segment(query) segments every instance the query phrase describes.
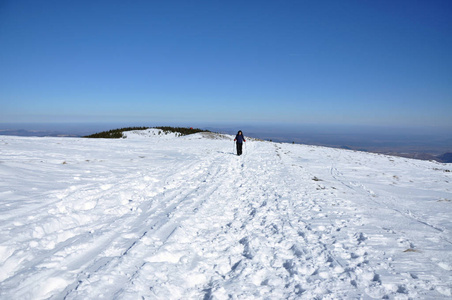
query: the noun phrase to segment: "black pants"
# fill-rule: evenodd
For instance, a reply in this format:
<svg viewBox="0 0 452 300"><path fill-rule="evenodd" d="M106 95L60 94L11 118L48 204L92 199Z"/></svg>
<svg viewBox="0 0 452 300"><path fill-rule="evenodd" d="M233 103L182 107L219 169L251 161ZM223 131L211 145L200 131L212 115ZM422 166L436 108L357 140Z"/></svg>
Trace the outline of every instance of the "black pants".
<svg viewBox="0 0 452 300"><path fill-rule="evenodd" d="M243 143L238 143L238 142L236 143L237 149L237 155L242 155L242 147Z"/></svg>

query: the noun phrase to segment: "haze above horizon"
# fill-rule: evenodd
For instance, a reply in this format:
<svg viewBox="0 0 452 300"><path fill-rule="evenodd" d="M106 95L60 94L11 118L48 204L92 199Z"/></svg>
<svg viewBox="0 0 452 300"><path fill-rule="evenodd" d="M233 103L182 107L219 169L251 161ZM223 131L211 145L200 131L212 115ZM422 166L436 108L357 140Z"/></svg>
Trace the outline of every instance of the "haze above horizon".
<svg viewBox="0 0 452 300"><path fill-rule="evenodd" d="M84 1L69 2L53 1L1 1L0 9L0 123L97 122L127 122L137 124L150 121L163 124L178 122L249 124L267 123L380 126L452 129L452 10L452 1L433 1L245 1L168 1L164 2Z"/></svg>

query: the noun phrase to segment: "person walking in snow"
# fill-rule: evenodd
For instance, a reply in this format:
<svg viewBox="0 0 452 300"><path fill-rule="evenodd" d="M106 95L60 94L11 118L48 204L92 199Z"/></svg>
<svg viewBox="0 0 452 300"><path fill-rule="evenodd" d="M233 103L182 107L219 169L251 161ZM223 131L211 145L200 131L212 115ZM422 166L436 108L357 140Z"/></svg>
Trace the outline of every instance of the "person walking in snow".
<svg viewBox="0 0 452 300"><path fill-rule="evenodd" d="M236 140L237 154L238 156L242 155L242 148L243 142L247 142L246 141L243 134L241 130L239 130L234 140L235 142Z"/></svg>

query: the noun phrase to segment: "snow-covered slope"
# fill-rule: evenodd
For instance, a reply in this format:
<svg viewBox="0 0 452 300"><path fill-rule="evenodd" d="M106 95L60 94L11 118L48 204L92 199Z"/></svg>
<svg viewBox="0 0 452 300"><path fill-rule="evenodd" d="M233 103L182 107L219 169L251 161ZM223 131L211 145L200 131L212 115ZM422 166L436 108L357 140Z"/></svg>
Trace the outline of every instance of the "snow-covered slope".
<svg viewBox="0 0 452 300"><path fill-rule="evenodd" d="M231 137L198 134L180 137L159 134L154 129L144 132L129 132L126 139L115 140L63 138L0 137L0 299L283 299L287 298L318 299L384 298L393 299L450 299L452 291L452 165L319 147L254 141L247 142L242 157L233 156L234 145Z"/></svg>

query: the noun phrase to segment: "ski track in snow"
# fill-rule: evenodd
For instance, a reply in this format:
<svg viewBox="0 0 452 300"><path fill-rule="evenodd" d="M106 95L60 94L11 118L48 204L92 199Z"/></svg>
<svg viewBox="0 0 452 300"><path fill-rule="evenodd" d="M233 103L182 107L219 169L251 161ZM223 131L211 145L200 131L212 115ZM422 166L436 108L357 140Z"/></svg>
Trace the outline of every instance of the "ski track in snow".
<svg viewBox="0 0 452 300"><path fill-rule="evenodd" d="M449 299L452 295L452 216L451 165L322 147L273 143L249 140L244 147L244 156L238 157L231 152L233 144L230 136L214 139L202 134L179 137L156 130L127 133L128 139L102 140L67 138L0 137L0 299L342 299Z"/></svg>

